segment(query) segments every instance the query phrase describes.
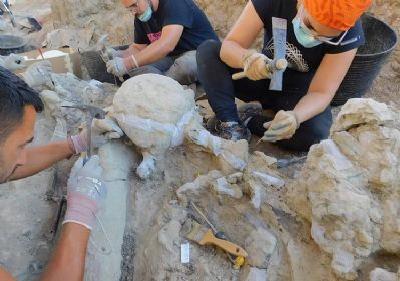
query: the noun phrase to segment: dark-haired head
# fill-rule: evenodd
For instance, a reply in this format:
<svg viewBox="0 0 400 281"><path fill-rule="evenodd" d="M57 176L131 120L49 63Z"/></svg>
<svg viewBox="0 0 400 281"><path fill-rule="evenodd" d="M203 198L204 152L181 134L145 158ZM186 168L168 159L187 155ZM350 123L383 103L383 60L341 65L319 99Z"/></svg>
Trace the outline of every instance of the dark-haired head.
<svg viewBox="0 0 400 281"><path fill-rule="evenodd" d="M0 67L0 182L4 182L12 173L17 167L24 164L26 155L25 148L28 143L32 142L34 125L36 117L36 112L41 112L43 109L43 104L38 93L27 85L21 78L4 68Z"/></svg>

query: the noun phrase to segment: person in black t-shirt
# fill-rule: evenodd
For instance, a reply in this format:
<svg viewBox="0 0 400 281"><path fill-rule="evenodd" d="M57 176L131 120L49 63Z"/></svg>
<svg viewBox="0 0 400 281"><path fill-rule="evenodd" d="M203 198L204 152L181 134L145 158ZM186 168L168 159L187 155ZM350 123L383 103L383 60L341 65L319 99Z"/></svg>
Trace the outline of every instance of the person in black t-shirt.
<svg viewBox="0 0 400 281"><path fill-rule="evenodd" d="M123 5L132 12L135 17L134 43L127 50L119 51L112 49L108 49L108 54L112 59L107 64L107 71L119 77L128 74L132 77L140 74L151 73L164 74L176 80L182 84L191 84L197 80L196 50L199 45L208 39L219 40L206 16L196 5L192 0L123 0Z"/></svg>
<svg viewBox="0 0 400 281"><path fill-rule="evenodd" d="M260 136L264 141L275 142L282 147L293 150L306 151L312 145L327 137L332 121L330 103L347 72L356 54L358 47L364 43L365 39L359 18L372 2L370 0L250 0L242 14L222 44L211 40L205 42L198 48L197 57L199 80L206 92L211 106L216 116L208 125L212 133L228 139L250 139L252 133ZM287 48L286 57L288 65L283 77L283 88L281 92L269 90L270 74L267 65L273 59L274 47L272 36L272 17L287 19ZM249 49L263 29L264 31L264 41L262 53ZM258 100L262 106L246 106L238 110L235 104L235 96L247 102ZM236 81L232 81L232 74L243 70L248 78ZM276 115L268 117L261 115L263 109L271 109Z"/></svg>

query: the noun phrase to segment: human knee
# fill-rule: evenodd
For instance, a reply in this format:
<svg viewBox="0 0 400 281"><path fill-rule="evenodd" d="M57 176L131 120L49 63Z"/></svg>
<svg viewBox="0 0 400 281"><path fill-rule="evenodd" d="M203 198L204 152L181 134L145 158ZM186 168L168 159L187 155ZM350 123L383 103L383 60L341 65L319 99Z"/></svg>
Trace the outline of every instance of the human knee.
<svg viewBox="0 0 400 281"><path fill-rule="evenodd" d="M186 85L192 84L197 81L197 70L196 55L196 51L190 51L175 60L174 64L171 67L167 72L166 75L174 79L180 83Z"/></svg>
<svg viewBox="0 0 400 281"><path fill-rule="evenodd" d="M210 60L214 60L219 57L219 55L221 47L221 42L214 40L207 40L200 45L197 50L197 54L196 56L198 65L207 65Z"/></svg>

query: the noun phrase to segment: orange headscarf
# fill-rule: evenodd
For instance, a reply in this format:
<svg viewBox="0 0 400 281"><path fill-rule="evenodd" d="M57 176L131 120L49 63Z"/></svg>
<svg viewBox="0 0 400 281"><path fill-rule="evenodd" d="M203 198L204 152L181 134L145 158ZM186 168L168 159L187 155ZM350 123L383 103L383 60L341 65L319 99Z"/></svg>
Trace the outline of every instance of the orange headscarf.
<svg viewBox="0 0 400 281"><path fill-rule="evenodd" d="M315 20L324 25L332 28L344 31L349 29L354 26L356 22L364 12L368 9L372 2L372 0L303 0L304 7L307 11Z"/></svg>
<svg viewBox="0 0 400 281"><path fill-rule="evenodd" d="M122 4L127 8L128 8L134 4L136 2L133 0L122 0Z"/></svg>

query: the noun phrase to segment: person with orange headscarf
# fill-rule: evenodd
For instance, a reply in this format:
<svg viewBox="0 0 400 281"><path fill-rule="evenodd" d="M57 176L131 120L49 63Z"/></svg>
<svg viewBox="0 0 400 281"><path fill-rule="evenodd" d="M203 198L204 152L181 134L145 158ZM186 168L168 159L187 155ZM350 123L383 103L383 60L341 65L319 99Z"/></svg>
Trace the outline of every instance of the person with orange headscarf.
<svg viewBox="0 0 400 281"><path fill-rule="evenodd" d="M209 102L216 116L209 122L208 127L211 132L222 137L233 140L250 139L252 133L260 136L264 141L275 142L281 147L292 150L306 151L312 145L327 137L332 123L330 103L347 72L356 54L357 50L365 41L360 18L370 5L373 0L250 0L236 23L222 43L210 40L205 42L198 48L197 57L199 79L207 94ZM272 17L284 19L287 21L287 48L286 57L288 65L283 77L283 92L269 90L271 74L267 65L273 60L274 46L272 35ZM263 51L260 53L250 48L262 30L264 30ZM235 97L245 101L259 101L261 105L248 105L238 109L235 104ZM236 81L232 80L232 74L243 70L248 78ZM273 116L262 116L262 109L270 109L276 114Z"/></svg>

